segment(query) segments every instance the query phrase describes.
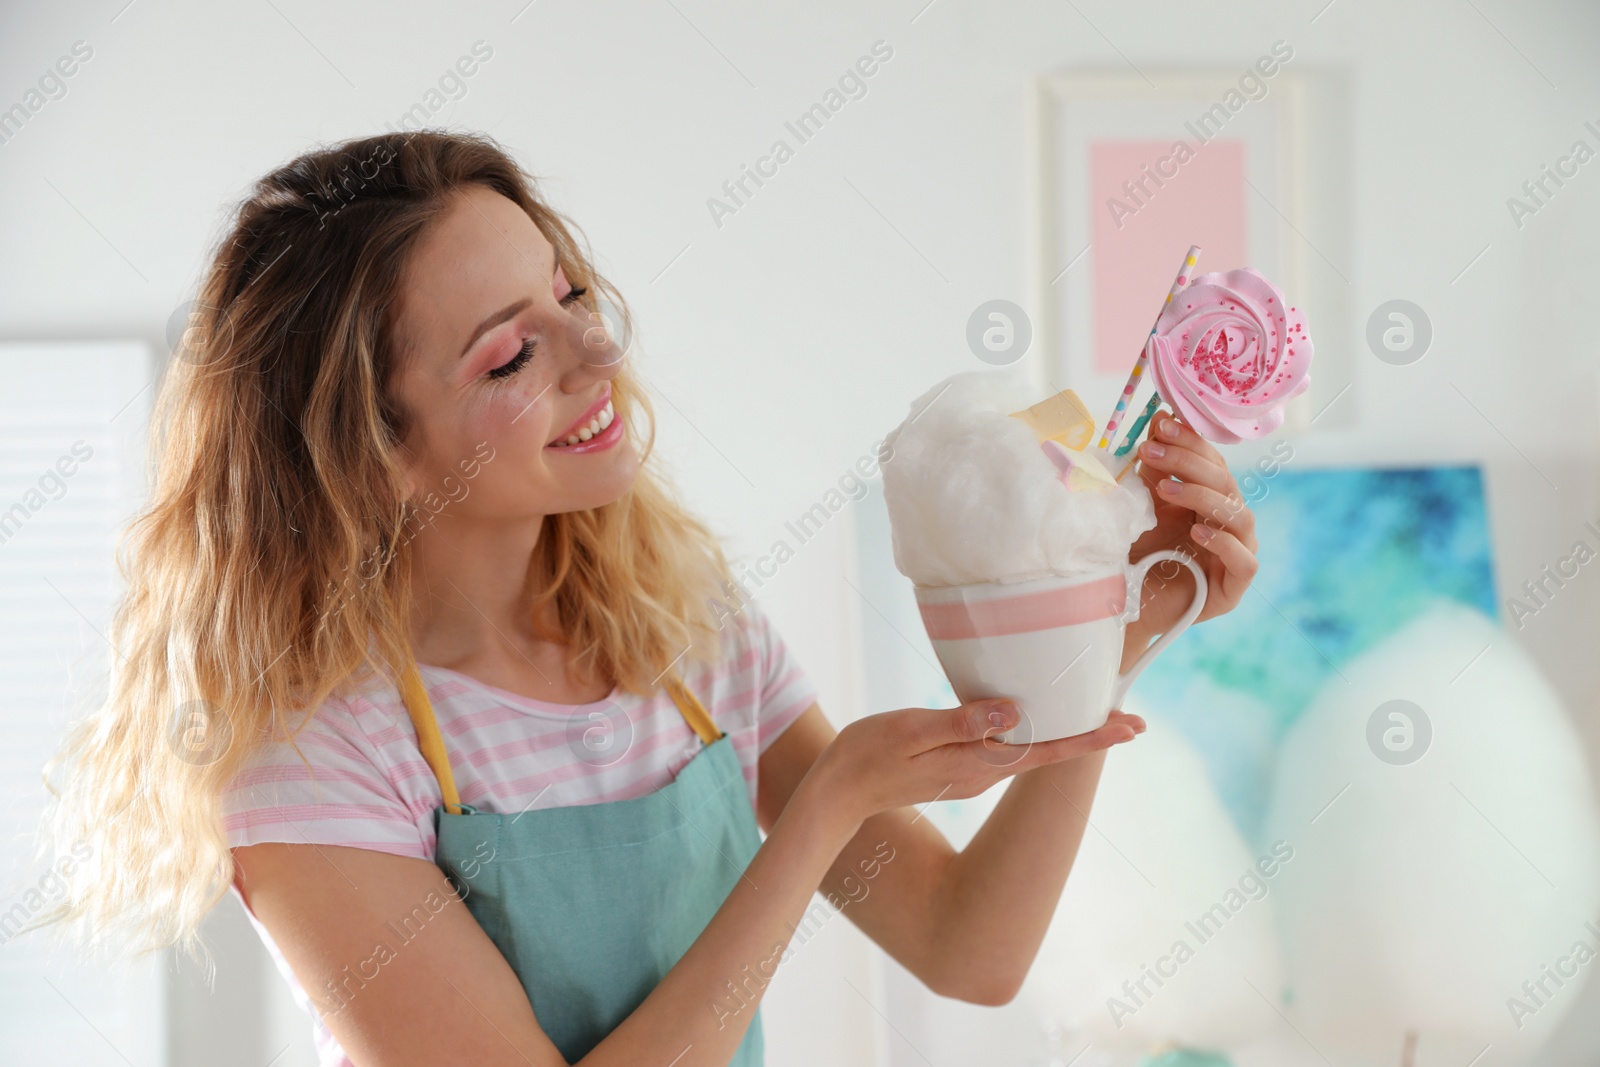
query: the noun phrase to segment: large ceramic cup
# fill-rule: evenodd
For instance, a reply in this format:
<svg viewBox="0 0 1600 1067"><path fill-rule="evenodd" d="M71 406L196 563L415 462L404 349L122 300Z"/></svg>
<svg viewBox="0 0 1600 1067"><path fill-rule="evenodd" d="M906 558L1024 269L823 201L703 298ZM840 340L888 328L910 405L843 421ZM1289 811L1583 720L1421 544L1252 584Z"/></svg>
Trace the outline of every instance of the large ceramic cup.
<svg viewBox="0 0 1600 1067"><path fill-rule="evenodd" d="M915 593L921 616L936 653L959 699L963 702L1006 696L1015 700L1022 715L1016 726L992 736L1003 743L1020 744L1073 736L1097 729L1120 707L1135 677L1198 616L1206 600L1207 584L1202 568L1187 554L1169 550L1153 553L1140 561L1086 576L1050 577L1015 583L988 583L949 587L916 587ZM1138 619L1145 579L1152 567L1169 559L1191 570L1197 583L1194 599L1182 617L1124 673L1119 673L1127 623ZM1164 568L1154 579L1164 582L1176 577L1176 569Z"/></svg>

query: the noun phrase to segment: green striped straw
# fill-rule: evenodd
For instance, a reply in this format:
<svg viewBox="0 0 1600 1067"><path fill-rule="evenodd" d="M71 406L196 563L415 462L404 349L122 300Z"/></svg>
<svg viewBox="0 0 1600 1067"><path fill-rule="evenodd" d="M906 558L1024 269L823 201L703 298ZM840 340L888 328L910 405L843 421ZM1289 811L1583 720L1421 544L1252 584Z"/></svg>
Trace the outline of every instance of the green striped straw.
<svg viewBox="0 0 1600 1067"><path fill-rule="evenodd" d="M1158 392L1152 394L1144 410L1131 426L1125 439L1112 455L1117 458L1125 457L1135 446L1146 426L1159 406L1162 399Z"/></svg>

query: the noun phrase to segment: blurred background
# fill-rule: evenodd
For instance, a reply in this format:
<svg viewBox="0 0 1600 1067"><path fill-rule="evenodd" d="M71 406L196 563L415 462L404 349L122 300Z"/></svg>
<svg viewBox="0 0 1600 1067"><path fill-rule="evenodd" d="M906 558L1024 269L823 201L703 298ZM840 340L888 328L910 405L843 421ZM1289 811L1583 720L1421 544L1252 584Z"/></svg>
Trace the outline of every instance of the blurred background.
<svg viewBox="0 0 1600 1067"><path fill-rule="evenodd" d="M421 124L486 131L507 146L581 229L638 316L637 360L660 414L659 450L687 501L730 539L757 597L817 684L834 723L896 707L954 704L892 559L874 454L914 399L950 373L1009 364L1108 413L1187 246L1202 245L1201 271L1256 266L1306 312L1318 353L1311 387L1274 440L1224 450L1261 522L1262 575L1238 612L1183 635L1132 691L1150 732L1111 755L1078 865L1026 990L1005 1008L978 1008L929 995L845 921L827 921L777 974L764 1005L772 1065L1586 1065L1600 1062L1600 849L1592 770L1600 741L1600 565L1599 353L1583 322L1600 233L1600 11L1593 3L1496 0L987 4L961 0L745 6L711 0L430 4L114 0L0 7L0 773L0 1061L285 1067L314 1063L308 1027L232 899L209 922L215 980L173 956L107 967L14 928L49 903L55 883L26 864L44 760L105 669L116 531L142 497L147 410L214 242L254 178L315 144ZM995 792L928 812L958 845L981 823Z"/></svg>

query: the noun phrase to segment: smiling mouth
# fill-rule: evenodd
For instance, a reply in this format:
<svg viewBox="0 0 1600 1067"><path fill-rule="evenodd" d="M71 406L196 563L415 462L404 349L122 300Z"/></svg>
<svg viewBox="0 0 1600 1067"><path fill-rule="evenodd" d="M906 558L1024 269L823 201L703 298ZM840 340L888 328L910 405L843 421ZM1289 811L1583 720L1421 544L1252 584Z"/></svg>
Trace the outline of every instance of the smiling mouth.
<svg viewBox="0 0 1600 1067"><path fill-rule="evenodd" d="M592 409L576 422L561 436L550 442L547 447L562 448L569 447L583 443L599 435L612 424L616 417L609 389L597 408Z"/></svg>

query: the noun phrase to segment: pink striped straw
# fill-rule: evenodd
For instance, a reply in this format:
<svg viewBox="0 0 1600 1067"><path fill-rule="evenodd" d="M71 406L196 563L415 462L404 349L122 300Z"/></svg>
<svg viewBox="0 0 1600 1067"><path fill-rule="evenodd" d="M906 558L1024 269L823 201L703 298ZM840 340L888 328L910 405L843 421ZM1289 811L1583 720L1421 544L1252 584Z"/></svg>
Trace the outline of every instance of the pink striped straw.
<svg viewBox="0 0 1600 1067"><path fill-rule="evenodd" d="M1140 378L1144 372L1148 357L1148 343L1141 350L1123 391L1096 447L1102 451L1107 450L1126 411ZM1164 302L1163 309L1188 282L1192 276L1201 248L1196 245L1189 248L1175 281ZM1151 334L1155 334L1155 324L1152 324ZM1157 321L1162 313L1158 312Z"/></svg>

